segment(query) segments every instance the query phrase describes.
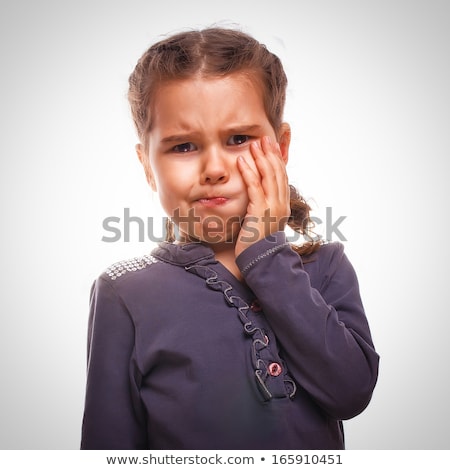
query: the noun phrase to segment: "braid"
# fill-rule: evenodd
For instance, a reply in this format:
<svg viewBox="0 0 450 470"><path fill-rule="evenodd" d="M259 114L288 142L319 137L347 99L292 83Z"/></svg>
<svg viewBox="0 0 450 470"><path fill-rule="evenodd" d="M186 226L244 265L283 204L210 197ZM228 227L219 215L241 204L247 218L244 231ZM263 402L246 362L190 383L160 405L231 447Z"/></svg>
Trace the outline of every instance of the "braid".
<svg viewBox="0 0 450 470"><path fill-rule="evenodd" d="M301 234L307 241L300 245L292 245L292 249L300 255L307 255L313 253L318 250L321 244L321 240L315 240L311 235L311 230L313 226L313 223L310 217L310 207L294 186L290 185L290 200L291 214L288 222L288 226L297 233Z"/></svg>

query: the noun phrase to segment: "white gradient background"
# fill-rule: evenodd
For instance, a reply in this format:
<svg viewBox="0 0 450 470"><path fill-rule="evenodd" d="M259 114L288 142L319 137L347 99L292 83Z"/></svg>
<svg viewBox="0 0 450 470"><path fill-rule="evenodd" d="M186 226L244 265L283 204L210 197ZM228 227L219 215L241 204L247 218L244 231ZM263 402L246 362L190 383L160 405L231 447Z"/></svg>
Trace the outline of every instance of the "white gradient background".
<svg viewBox="0 0 450 470"><path fill-rule="evenodd" d="M0 449L78 449L84 396L86 339L89 289L94 278L113 261L149 252L150 243L103 243L102 219L122 215L124 206L142 218L159 213L133 149L136 139L126 101L127 79L141 53L163 34L219 22L236 23L263 42L282 58L290 81L286 117L294 129L289 168L291 179L312 203L318 216L330 205L335 216L348 216L340 228L347 238L346 251L357 271L374 339L382 359L378 384L371 404L363 414L345 424L348 449L450 449L450 395L448 334L450 326L449 295L448 187L449 163L450 4L446 1L268 0L212 2L201 0L183 2L138 0L81 2L5 0L0 6L1 92L1 206Z"/></svg>

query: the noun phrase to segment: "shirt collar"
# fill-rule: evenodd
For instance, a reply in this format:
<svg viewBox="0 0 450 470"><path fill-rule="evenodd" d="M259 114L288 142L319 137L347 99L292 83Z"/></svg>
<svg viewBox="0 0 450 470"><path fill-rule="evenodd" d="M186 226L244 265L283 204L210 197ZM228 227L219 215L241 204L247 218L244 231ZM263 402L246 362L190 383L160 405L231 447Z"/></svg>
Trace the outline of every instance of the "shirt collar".
<svg viewBox="0 0 450 470"><path fill-rule="evenodd" d="M212 249L202 243L196 242L184 244L177 244L166 242L162 242L153 250L152 255L156 258L162 261L175 265L182 266L186 266L194 264L206 264L217 263Z"/></svg>

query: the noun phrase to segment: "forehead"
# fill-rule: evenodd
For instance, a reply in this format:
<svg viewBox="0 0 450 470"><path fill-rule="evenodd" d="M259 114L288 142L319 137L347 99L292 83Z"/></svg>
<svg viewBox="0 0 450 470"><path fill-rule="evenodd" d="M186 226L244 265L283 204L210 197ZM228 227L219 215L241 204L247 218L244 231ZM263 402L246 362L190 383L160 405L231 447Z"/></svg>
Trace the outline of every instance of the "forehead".
<svg viewBox="0 0 450 470"><path fill-rule="evenodd" d="M161 84L156 91L152 105L152 128L158 127L177 126L184 122L192 124L213 125L237 124L241 121L256 120L267 121L262 90L257 80L245 73L240 72L220 77L202 77L198 76L188 79L174 80Z"/></svg>
<svg viewBox="0 0 450 470"><path fill-rule="evenodd" d="M225 88L233 89L244 92L252 92L262 96L262 91L261 81L256 73L251 71L240 71L222 75L206 75L200 72L190 77L182 78L177 78L162 80L156 87L156 91L155 96L158 97L161 93L169 90L172 92L178 90L181 92L194 88L201 89L207 87Z"/></svg>

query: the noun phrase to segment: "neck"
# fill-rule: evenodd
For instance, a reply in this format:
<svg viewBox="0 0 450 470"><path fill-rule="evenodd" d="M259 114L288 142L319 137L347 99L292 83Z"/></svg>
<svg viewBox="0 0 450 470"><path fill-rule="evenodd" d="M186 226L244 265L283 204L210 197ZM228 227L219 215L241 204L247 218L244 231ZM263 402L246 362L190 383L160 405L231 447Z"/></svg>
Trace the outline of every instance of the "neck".
<svg viewBox="0 0 450 470"><path fill-rule="evenodd" d="M228 240L220 243L214 243L206 244L214 253L216 260L218 261L240 281L244 281L242 275L236 263L235 245L232 241ZM198 242L200 241L183 235L179 237L179 240L174 242L181 244L192 242Z"/></svg>
<svg viewBox="0 0 450 470"><path fill-rule="evenodd" d="M221 250L214 250L216 259L236 277L239 281L243 281L243 277L236 263L236 258L234 250L234 246L232 244L231 249Z"/></svg>

